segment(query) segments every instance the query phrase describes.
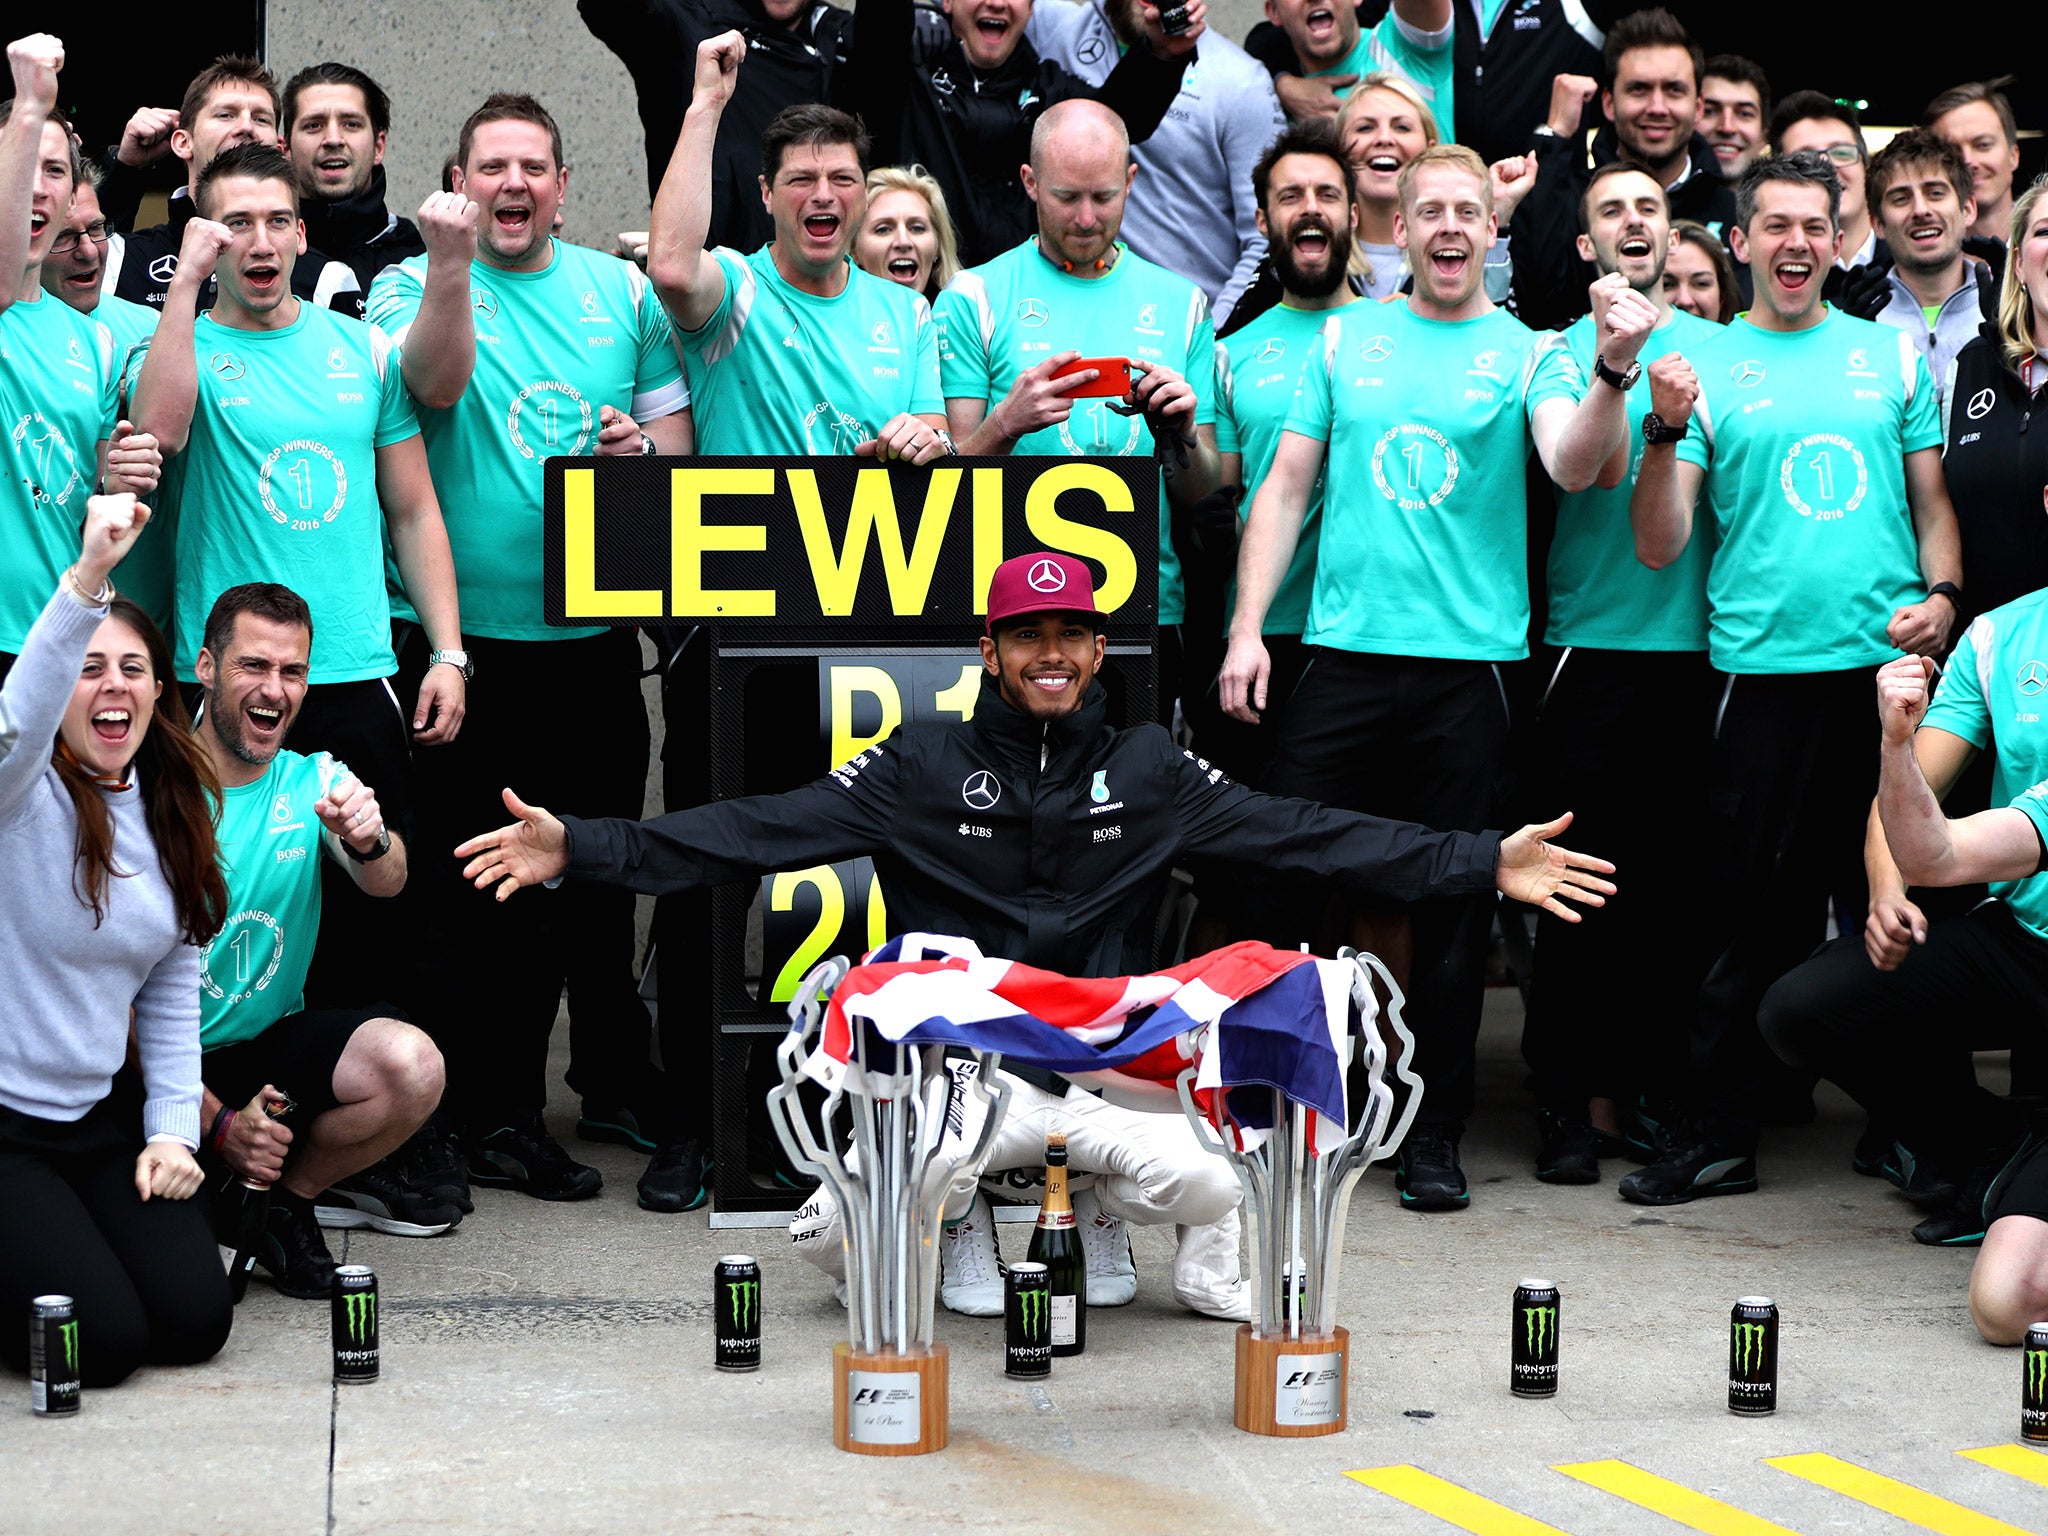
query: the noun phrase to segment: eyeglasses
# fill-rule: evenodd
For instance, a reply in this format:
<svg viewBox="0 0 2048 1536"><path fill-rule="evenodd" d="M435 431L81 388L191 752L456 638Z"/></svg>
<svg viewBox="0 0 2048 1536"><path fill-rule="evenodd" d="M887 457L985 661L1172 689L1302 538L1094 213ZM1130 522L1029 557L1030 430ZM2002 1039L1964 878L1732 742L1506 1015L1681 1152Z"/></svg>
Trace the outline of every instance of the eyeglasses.
<svg viewBox="0 0 2048 1536"><path fill-rule="evenodd" d="M1844 166L1861 162L1863 156L1861 147L1857 144L1844 142L1829 145L1820 150L1833 164Z"/></svg>
<svg viewBox="0 0 2048 1536"><path fill-rule="evenodd" d="M50 248L51 255L64 255L76 250L82 241L89 240L100 247L110 244L109 228L103 220L90 225L81 231L69 232L59 235Z"/></svg>

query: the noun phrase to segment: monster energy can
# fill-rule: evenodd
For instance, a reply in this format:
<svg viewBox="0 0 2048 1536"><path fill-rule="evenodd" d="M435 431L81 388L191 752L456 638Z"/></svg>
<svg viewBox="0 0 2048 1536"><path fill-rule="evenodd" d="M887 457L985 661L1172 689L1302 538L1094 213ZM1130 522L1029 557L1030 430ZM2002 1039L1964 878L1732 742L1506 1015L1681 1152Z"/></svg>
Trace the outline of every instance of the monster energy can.
<svg viewBox="0 0 2048 1536"><path fill-rule="evenodd" d="M1050 1322L1050 1278L1047 1264L1023 1260L1008 1267L1005 1291L1005 1374L1010 1377L1031 1379L1048 1377L1051 1372L1052 1356Z"/></svg>
<svg viewBox="0 0 2048 1536"><path fill-rule="evenodd" d="M337 1383L365 1383L377 1381L380 1373L380 1356L377 1284L373 1269L365 1265L350 1264L336 1266L331 1295L331 1329L333 1360L333 1380Z"/></svg>
<svg viewBox="0 0 2048 1536"><path fill-rule="evenodd" d="M50 1416L77 1413L81 1400L81 1381L79 1369L79 1329L73 1297L61 1295L45 1295L33 1298L29 1357L32 1408L36 1414Z"/></svg>
<svg viewBox="0 0 2048 1536"><path fill-rule="evenodd" d="M1732 1310L1729 1367L1729 1411L1745 1415L1766 1415L1776 1412L1779 1320L1778 1306L1772 1298L1752 1296L1738 1299Z"/></svg>
<svg viewBox="0 0 2048 1536"><path fill-rule="evenodd" d="M1523 1278L1514 1291L1511 1318L1511 1390L1514 1395L1533 1398L1554 1396L1558 1390L1560 1295L1558 1288L1548 1279Z"/></svg>
<svg viewBox="0 0 2048 1536"><path fill-rule="evenodd" d="M718 1260L714 1269L714 1301L715 1367L720 1371L741 1372L757 1370L761 1362L761 1271L758 1262L749 1255L727 1255Z"/></svg>
<svg viewBox="0 0 2048 1536"><path fill-rule="evenodd" d="M2024 1340L2021 1439L2031 1442L2048 1442L2048 1322L2036 1322L2029 1326Z"/></svg>

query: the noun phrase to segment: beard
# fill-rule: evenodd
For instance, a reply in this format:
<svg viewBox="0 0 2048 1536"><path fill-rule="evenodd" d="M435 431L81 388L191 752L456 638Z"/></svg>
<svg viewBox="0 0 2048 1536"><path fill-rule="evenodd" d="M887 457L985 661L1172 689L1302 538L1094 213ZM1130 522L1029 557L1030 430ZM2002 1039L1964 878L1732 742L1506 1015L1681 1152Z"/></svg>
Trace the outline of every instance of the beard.
<svg viewBox="0 0 2048 1536"><path fill-rule="evenodd" d="M1273 260L1284 291L1307 299L1321 299L1335 292L1347 280L1352 241L1349 227L1328 225L1319 217L1310 216L1303 219L1289 229L1286 239L1272 247ZM1329 244L1323 264L1319 269L1305 269L1295 261L1293 250L1294 236L1306 227L1325 231Z"/></svg>

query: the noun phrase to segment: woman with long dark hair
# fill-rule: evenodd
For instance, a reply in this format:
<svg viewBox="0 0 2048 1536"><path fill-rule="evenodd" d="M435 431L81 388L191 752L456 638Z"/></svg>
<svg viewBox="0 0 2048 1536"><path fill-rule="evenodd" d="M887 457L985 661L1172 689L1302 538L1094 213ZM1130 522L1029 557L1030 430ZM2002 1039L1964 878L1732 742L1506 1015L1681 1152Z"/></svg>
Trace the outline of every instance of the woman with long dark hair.
<svg viewBox="0 0 2048 1536"><path fill-rule="evenodd" d="M220 930L228 904L213 832L221 794L208 760L190 734L163 638L140 607L114 595L109 578L150 516L131 494L89 500L79 557L41 612L0 692L0 971L8 980L0 1023L0 1359L25 1369L29 1304L36 1295L64 1293L77 1303L80 1373L88 1386L115 1385L141 1364L207 1360L223 1346L233 1318L229 1289L198 1193L200 947ZM131 1026L144 1097L141 1108L111 1088L129 1050Z"/></svg>

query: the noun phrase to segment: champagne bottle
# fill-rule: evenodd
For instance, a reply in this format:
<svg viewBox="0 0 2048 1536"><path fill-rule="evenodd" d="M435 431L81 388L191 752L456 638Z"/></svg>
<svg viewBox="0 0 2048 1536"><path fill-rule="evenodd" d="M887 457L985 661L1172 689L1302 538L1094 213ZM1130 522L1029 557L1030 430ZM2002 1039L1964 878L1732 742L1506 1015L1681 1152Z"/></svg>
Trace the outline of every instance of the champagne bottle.
<svg viewBox="0 0 2048 1536"><path fill-rule="evenodd" d="M1068 1188L1068 1159L1065 1134L1054 1132L1047 1137L1044 1195L1028 1249L1028 1260L1047 1265L1050 1294L1051 1353L1056 1357L1081 1355L1085 1348L1086 1322L1086 1262Z"/></svg>
<svg viewBox="0 0 2048 1536"><path fill-rule="evenodd" d="M238 1304L246 1293L255 1261L255 1252L266 1228L270 1199L270 1184L239 1174L230 1179L215 1202L215 1231L217 1246L229 1280L233 1301ZM273 1120L280 1120L296 1106L288 1097L268 1099L264 1113Z"/></svg>

